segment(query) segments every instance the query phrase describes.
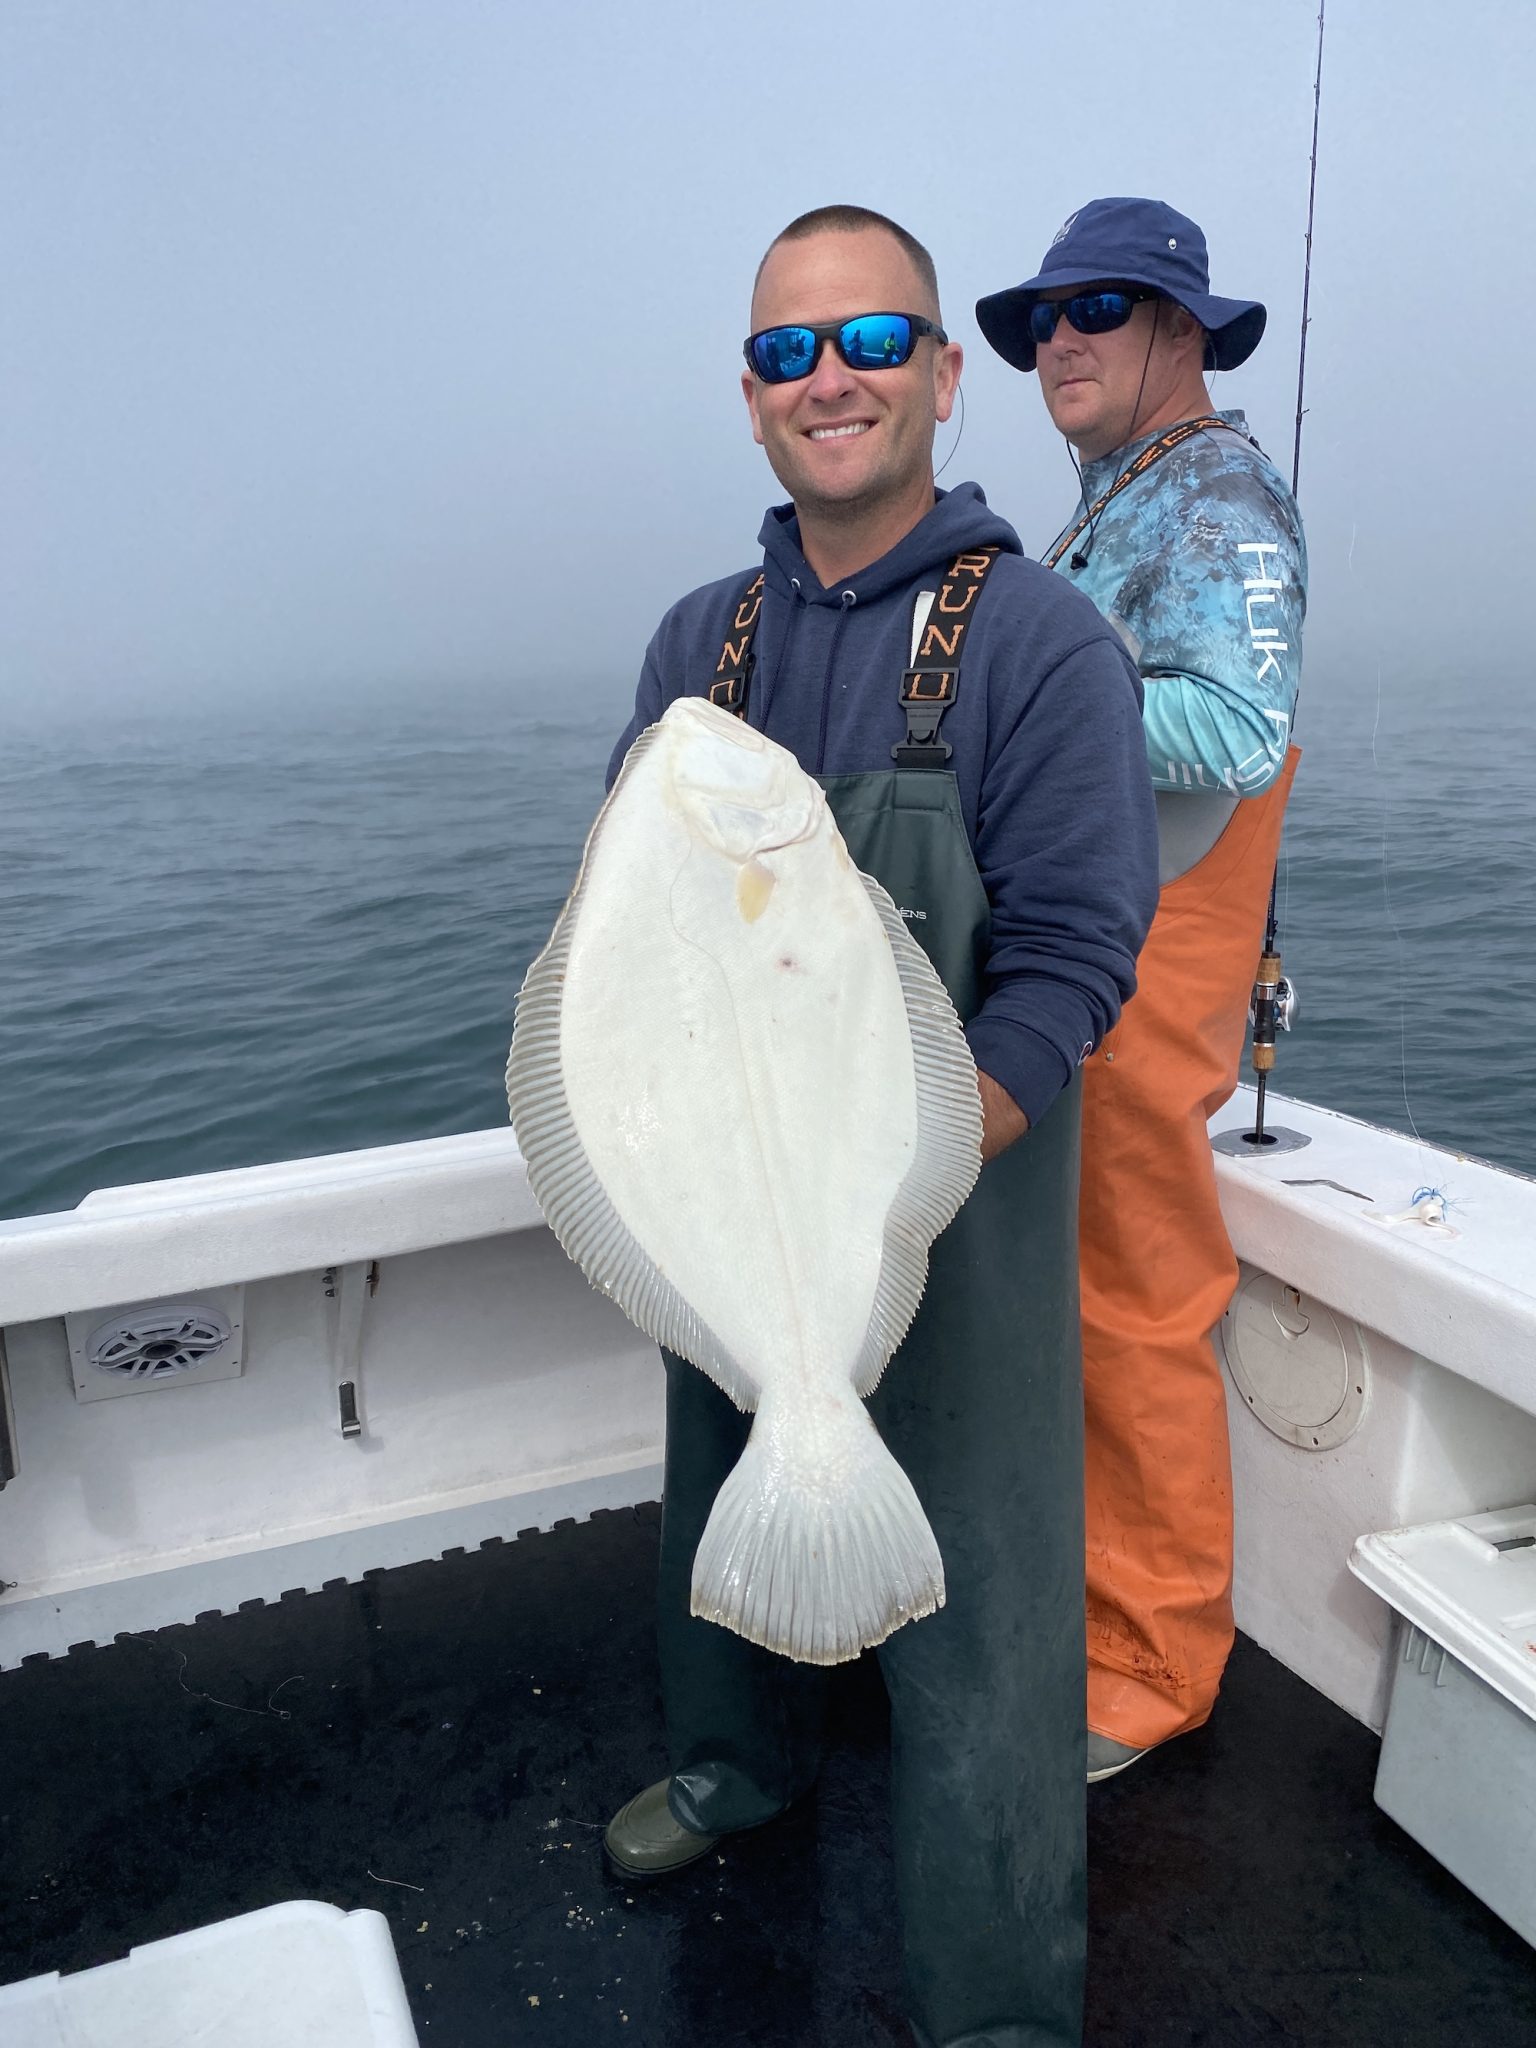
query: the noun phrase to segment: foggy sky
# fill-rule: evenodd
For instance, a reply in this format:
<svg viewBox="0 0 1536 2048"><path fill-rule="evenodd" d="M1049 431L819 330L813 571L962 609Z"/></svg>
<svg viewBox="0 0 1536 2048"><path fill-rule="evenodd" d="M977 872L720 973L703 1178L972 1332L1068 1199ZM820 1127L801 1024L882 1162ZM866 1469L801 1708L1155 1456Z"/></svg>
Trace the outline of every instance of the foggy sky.
<svg viewBox="0 0 1536 2048"><path fill-rule="evenodd" d="M1074 7L883 0L881 5L595 0L538 7L498 0L5 0L0 28L0 715L151 703L605 682L627 690L660 612L687 588L751 562L763 506L782 496L750 436L737 382L752 272L766 240L803 208L848 199L892 213L934 250L949 329L967 348L965 440L943 481L974 477L1037 553L1071 510L1076 484L1035 385L994 358L974 328L974 298L1030 274L1062 218L1101 193L1164 196L1206 227L1217 293L1265 299L1270 332L1251 365L1214 383L1289 473L1310 129L1316 0L1081 0ZM1467 677L1529 662L1522 616L1532 537L1535 11L1523 0L1330 0L1301 498L1313 560L1307 666Z"/></svg>

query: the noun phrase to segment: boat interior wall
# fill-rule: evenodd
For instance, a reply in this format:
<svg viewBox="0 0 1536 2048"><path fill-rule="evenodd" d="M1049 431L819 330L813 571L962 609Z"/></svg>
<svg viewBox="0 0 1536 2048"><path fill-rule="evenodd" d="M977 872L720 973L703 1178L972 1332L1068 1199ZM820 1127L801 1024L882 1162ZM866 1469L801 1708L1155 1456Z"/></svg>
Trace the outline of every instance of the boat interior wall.
<svg viewBox="0 0 1536 2048"><path fill-rule="evenodd" d="M653 1347L583 1281L541 1225L511 1133L500 1131L102 1192L71 1213L0 1224L0 1338L9 1405L0 1408L0 1663L236 1605L658 1496L663 1392ZM1313 1139L1304 1154L1219 1159L1223 1205L1246 1273L1273 1276L1266 1299L1284 1328L1265 1366L1275 1414L1302 1413L1330 1372L1328 1345L1360 1372L1355 1408L1331 1429L1274 1435L1233 1389L1240 1624L1357 1718L1379 1725L1389 1614L1346 1570L1353 1541L1367 1531L1498 1508L1536 1496L1536 1183L1296 1102L1275 1103L1275 1114ZM200 1300L241 1304L240 1374L89 1402L78 1399L67 1332L88 1338L115 1308ZM1427 1223L1415 1198L1431 1184L1449 1196L1448 1225ZM1252 1122L1241 1098L1216 1123Z"/></svg>
<svg viewBox="0 0 1536 2048"><path fill-rule="evenodd" d="M1217 1158L1223 1209L1244 1269L1238 1299L1263 1273L1274 1277L1275 1344L1259 1364L1257 1408L1250 1374L1228 1374L1237 1534L1234 1596L1239 1626L1333 1701L1375 1729L1382 1726L1390 1674L1391 1610L1349 1574L1347 1559L1360 1534L1502 1508L1536 1495L1536 1182L1304 1104L1287 1101L1284 1118L1314 1140L1301 1156ZM1281 1414L1335 1420L1322 1353L1336 1351L1343 1428L1279 1432L1259 1419L1266 1387ZM1418 1220L1415 1199L1431 1186L1447 1197L1447 1228ZM1245 1090L1212 1128L1253 1122ZM1231 1314L1220 1334L1224 1351L1242 1341ZM1283 1353L1294 1351L1288 1385Z"/></svg>
<svg viewBox="0 0 1536 2048"><path fill-rule="evenodd" d="M369 1265L309 1270L246 1285L244 1371L214 1384L161 1384L136 1397L83 1404L76 1395L62 1317L11 1326L8 1335L18 1472L0 1498L0 1666L135 1627L148 1627L386 1566L658 1495L662 1388L654 1348L578 1276L542 1227L380 1259L377 1292L359 1286L354 1374L360 1433L345 1437L338 1397L346 1274L368 1275ZM174 1297L198 1293L176 1277Z"/></svg>
<svg viewBox="0 0 1536 2048"><path fill-rule="evenodd" d="M1352 1547L1360 1534L1482 1512L1531 1497L1536 1481L1536 1417L1484 1392L1393 1341L1370 1332L1365 1338L1368 1388L1362 1424L1344 1443L1317 1453L1285 1441L1256 1421L1229 1374L1228 1387L1236 1510L1235 1605L1238 1626L1344 1710L1378 1730L1383 1726L1390 1675L1393 1611L1347 1569Z"/></svg>

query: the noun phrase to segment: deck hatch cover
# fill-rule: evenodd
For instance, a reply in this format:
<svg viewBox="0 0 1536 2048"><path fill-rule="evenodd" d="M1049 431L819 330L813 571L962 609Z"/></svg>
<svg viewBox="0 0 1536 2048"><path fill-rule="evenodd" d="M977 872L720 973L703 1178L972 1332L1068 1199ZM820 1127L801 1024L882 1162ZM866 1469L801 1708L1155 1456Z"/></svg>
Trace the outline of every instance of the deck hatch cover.
<svg viewBox="0 0 1536 2048"><path fill-rule="evenodd" d="M1360 1326L1266 1272L1253 1272L1242 1282L1221 1323L1222 1346L1231 1376L1247 1407L1274 1435L1306 1452L1335 1449L1355 1433L1364 1415L1369 1385L1368 1353Z"/></svg>

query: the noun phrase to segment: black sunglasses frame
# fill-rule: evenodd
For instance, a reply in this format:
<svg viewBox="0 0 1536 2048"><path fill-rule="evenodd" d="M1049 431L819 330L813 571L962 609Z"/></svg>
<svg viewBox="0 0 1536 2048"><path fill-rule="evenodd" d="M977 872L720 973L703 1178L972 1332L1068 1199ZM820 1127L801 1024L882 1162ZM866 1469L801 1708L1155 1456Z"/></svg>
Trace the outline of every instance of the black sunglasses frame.
<svg viewBox="0 0 1536 2048"><path fill-rule="evenodd" d="M749 368L760 381L769 385L801 381L813 374L820 359L823 345L831 340L843 364L859 374L903 366L912 359L920 339L930 336L942 345L947 344L948 336L941 326L920 315L886 310L861 313L836 323L818 325L800 322L779 323L749 335L743 345L743 352ZM879 318L904 320L908 323L910 344L904 355L877 364L853 363L842 338L845 330L859 321ZM754 344L766 336L791 330L811 334L814 347L806 369L797 377L765 378L754 354Z"/></svg>
<svg viewBox="0 0 1536 2048"><path fill-rule="evenodd" d="M1136 304L1159 300L1165 295L1155 290L1117 285L1103 285L1096 288L1083 288L1060 300L1035 299L1029 305L1027 317L1030 335L1036 347L1044 346L1053 336L1063 316L1075 332L1090 335L1114 332L1129 323ZM1124 316L1107 326L1083 327L1074 316L1074 308L1081 309L1082 301L1112 296L1124 298L1129 302ZM1036 315L1047 308L1052 315L1049 334L1042 337L1035 329Z"/></svg>

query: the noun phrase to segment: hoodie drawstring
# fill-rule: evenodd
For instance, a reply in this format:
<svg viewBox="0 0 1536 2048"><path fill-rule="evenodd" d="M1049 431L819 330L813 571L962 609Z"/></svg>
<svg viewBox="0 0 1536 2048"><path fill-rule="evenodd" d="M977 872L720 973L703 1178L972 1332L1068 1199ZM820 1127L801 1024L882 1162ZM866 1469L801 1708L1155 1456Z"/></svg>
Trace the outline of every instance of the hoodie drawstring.
<svg viewBox="0 0 1536 2048"><path fill-rule="evenodd" d="M857 594L851 589L845 588L840 595L840 607L830 639L823 683L816 770L818 776L824 772L830 708L830 696L837 645L846 619L857 601Z"/></svg>
<svg viewBox="0 0 1536 2048"><path fill-rule="evenodd" d="M771 709L778 682L784 670L792 642L805 607L799 578L790 578L795 598L788 604L788 616L778 643L771 674L766 680L757 717L762 731L767 732Z"/></svg>

